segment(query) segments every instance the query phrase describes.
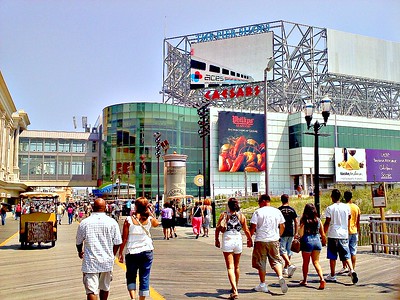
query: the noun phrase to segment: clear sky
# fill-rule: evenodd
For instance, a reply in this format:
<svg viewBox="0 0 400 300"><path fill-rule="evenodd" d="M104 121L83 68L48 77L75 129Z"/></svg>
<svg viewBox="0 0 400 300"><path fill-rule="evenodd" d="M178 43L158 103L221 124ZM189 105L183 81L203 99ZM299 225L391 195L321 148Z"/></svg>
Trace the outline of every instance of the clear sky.
<svg viewBox="0 0 400 300"><path fill-rule="evenodd" d="M110 105L127 102L161 102L163 55L163 37L172 37L280 20L337 30L400 42L400 0L338 0L334 1L314 0L206 0L198 1L184 0L107 0L0 0L0 68L16 107L27 112L31 122L28 129L74 131L73 116L77 118L77 131L81 131L81 116L88 116L88 124L94 125L103 108Z"/></svg>

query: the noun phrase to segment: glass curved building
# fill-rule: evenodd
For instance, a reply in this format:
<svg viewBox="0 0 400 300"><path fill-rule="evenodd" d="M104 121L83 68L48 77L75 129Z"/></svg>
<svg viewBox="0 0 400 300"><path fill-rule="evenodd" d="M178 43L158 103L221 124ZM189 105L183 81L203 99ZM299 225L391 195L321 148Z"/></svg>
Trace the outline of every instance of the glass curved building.
<svg viewBox="0 0 400 300"><path fill-rule="evenodd" d="M127 103L112 105L103 109L103 122L100 127L102 131L103 140L102 159L102 183L127 183L136 185L137 196L142 196L144 186L144 195L148 198L156 198L158 186L158 179L160 183L160 196L163 192L164 184L164 162L161 154L159 159L160 171L158 178L158 172L154 133L161 132L161 143L167 141L169 145L168 153L175 153L187 155L187 194L198 195L198 188L192 181L202 168L202 140L198 134L199 127L198 122L199 118L195 108L177 106L168 104L142 102L140 103ZM142 158L144 158L145 170L143 174Z"/></svg>

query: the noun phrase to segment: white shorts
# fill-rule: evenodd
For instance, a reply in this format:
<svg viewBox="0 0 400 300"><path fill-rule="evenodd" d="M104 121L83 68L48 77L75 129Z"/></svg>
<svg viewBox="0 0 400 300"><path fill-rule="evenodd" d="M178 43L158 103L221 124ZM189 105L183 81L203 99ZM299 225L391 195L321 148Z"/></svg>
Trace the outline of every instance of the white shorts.
<svg viewBox="0 0 400 300"><path fill-rule="evenodd" d="M85 287L86 293L87 294L92 294L92 293L96 295L99 294L99 289L105 291L109 291L110 289L110 284L112 280L112 271L108 271L110 272L94 273L83 273L83 283Z"/></svg>
<svg viewBox="0 0 400 300"><path fill-rule="evenodd" d="M240 232L239 232L228 231L223 234L222 241L221 250L224 252L233 252L234 254L238 254L242 253L242 236Z"/></svg>

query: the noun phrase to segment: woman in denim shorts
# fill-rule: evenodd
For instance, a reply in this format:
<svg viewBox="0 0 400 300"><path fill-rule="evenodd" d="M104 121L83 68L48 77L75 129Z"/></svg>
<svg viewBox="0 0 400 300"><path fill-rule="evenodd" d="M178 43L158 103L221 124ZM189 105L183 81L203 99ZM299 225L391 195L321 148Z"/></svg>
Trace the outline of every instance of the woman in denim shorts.
<svg viewBox="0 0 400 300"><path fill-rule="evenodd" d="M326 284L326 283L323 277L323 273L319 261L320 252L322 248L322 246L326 244L326 236L323 229L323 224L319 218L315 207L313 203L309 203L305 206L303 214L300 220L300 224L299 233L301 237L300 241L303 261L302 272L303 270L303 279L300 283L300 285L305 286L307 285L307 279L309 267L310 257L320 280L320 284L318 289L324 289Z"/></svg>

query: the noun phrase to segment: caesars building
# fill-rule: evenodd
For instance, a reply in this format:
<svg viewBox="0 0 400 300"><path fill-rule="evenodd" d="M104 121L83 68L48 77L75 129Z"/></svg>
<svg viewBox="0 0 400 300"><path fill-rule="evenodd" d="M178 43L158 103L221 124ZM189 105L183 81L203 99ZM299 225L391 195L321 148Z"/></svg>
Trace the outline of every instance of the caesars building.
<svg viewBox="0 0 400 300"><path fill-rule="evenodd" d="M273 22L219 30L164 39L164 50L162 103L129 103L112 105L104 109L101 127L104 145L103 168L104 180L118 176L124 181L135 183L139 194L143 185L147 196L155 196L157 187L157 175L161 176L161 186L164 180L163 155L160 159L161 168L158 174L154 133L161 132L161 141L167 141L170 148L167 152L187 155L187 194L199 195L198 188L193 181L197 174L204 173L206 194L213 196L266 192L278 195L282 193L293 194L298 186L302 186L306 193L313 190L314 162L314 136L304 134L312 131L315 120L322 124L321 101L325 96L331 100L330 116L319 132L319 161L320 187L326 189L337 183L360 185L376 182L400 183L400 59L400 43L283 21ZM315 107L310 130L306 124L304 109L305 105ZM145 157L146 172L143 176L141 154Z"/></svg>

